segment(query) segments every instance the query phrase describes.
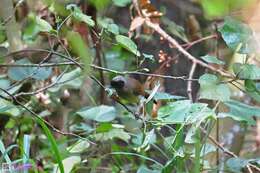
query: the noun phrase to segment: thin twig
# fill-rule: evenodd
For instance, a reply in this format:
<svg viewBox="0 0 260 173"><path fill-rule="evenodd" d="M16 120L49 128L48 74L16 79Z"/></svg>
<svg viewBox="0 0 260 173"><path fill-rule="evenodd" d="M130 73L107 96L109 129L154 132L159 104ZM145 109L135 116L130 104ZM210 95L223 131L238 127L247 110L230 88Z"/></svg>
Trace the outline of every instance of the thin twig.
<svg viewBox="0 0 260 173"><path fill-rule="evenodd" d="M208 136L208 137L213 143L215 145L220 149L226 154L232 157L237 158L238 158L238 156L224 147L217 141L216 140L215 138L209 135ZM256 166L250 163L248 163L247 166L248 170L251 171L253 171L250 169L253 168L258 171L260 171L260 168L259 168ZM205 134L207 135L207 131L201 127L200 126L201 131ZM252 167L250 168L248 167Z"/></svg>
<svg viewBox="0 0 260 173"><path fill-rule="evenodd" d="M187 82L187 92L189 99L193 101L192 90L192 80L191 80L193 77L197 64L196 62L193 62L190 70L189 77L188 79L190 80Z"/></svg>
<svg viewBox="0 0 260 173"><path fill-rule="evenodd" d="M68 136L72 136L82 139L86 140L92 144L96 144L94 142L90 141L90 140L73 133L60 131L60 130L55 127L50 123L44 119L42 118L36 113L24 105L20 102L19 103L18 99L6 90L2 88L0 88L1 92L2 91L10 97L13 102L14 102L23 108L30 113L37 119L41 120L42 121L55 132L60 134L63 135Z"/></svg>

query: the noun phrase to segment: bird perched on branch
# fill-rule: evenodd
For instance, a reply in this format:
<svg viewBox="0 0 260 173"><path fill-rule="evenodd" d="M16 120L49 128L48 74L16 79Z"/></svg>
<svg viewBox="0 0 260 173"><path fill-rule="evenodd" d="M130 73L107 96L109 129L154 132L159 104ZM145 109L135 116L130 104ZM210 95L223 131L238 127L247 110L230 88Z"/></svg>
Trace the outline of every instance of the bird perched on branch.
<svg viewBox="0 0 260 173"><path fill-rule="evenodd" d="M148 98L149 94L145 92L144 85L142 84L137 80L131 77L125 77L120 75L115 77L111 80L111 87L115 89L118 95L122 100L123 102L127 104L132 103L139 103L140 98L138 97L141 96Z"/></svg>

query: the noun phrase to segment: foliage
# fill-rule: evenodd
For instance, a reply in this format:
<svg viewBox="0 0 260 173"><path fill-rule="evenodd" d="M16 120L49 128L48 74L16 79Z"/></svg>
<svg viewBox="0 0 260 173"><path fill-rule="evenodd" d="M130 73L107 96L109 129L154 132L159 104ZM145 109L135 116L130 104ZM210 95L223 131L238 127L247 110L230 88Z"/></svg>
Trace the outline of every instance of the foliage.
<svg viewBox="0 0 260 173"><path fill-rule="evenodd" d="M229 144L237 142L227 137L235 127L248 130L242 140L251 135L250 130L259 128L260 75L259 64L259 54L257 50L257 39L253 30L248 24L232 16L223 17L235 10L246 9L254 0L243 1L201 0L184 9L181 4L172 10L167 3L140 1L135 4L130 0L113 0L65 1L42 0L38 1L20 1L12 7L14 15L7 19L1 16L0 31L0 149L1 153L0 164L7 163L11 170L17 168L9 166L18 163L23 165L30 164L30 172L58 172L62 173L91 172L135 172L140 173L207 172L232 171L230 172L259 171L260 162L255 150L246 155L242 143L238 152ZM8 50L12 44L9 32L10 27L16 27L21 37L16 39L23 43L22 48L15 51ZM119 75L137 80L122 81L126 86L123 91L124 96L120 96L120 91L109 82ZM136 102L125 100L127 95L135 97ZM180 15L182 19L174 21L171 16ZM187 20L191 20L191 27L184 24ZM213 158L218 159L218 162L212 162ZM248 148L253 146L246 143ZM188 14L185 10L192 10ZM223 120L223 126L219 125Z"/></svg>

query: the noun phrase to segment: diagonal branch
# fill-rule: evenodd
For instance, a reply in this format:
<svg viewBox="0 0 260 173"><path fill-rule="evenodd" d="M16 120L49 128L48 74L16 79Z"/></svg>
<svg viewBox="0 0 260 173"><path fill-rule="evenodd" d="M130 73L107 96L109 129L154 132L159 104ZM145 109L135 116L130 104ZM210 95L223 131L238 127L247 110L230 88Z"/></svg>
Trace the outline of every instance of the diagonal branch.
<svg viewBox="0 0 260 173"><path fill-rule="evenodd" d="M196 58L188 52L173 38L162 29L158 24L153 23L148 19L145 20L146 25L154 30L161 36L165 39L174 47L186 57L194 63L195 63L206 68L215 72L225 77L231 78L235 78L235 76L234 75L227 72L221 69L216 68L203 62Z"/></svg>

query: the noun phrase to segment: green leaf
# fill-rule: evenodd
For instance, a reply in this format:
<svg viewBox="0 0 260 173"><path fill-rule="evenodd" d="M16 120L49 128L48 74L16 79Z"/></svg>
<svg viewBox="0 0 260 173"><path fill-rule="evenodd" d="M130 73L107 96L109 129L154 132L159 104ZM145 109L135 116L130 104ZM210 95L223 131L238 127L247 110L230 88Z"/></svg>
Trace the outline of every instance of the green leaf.
<svg viewBox="0 0 260 173"><path fill-rule="evenodd" d="M215 114L212 110L207 107L207 104L201 103L193 103L192 104L190 100L181 100L183 101L178 101L174 102L162 107L158 110L158 118L162 123L177 124L190 124L194 123L194 124L198 125L206 119L209 118L214 118Z"/></svg>
<svg viewBox="0 0 260 173"><path fill-rule="evenodd" d="M0 99L0 113L2 114L6 114L14 116L16 116L20 115L20 110L14 105L10 102L3 99ZM2 115L0 115L0 116L4 116ZM1 92L0 94L2 94Z"/></svg>
<svg viewBox="0 0 260 173"><path fill-rule="evenodd" d="M113 2L116 6L123 7L124 7L131 3L131 0L113 0Z"/></svg>
<svg viewBox="0 0 260 173"><path fill-rule="evenodd" d="M72 156L68 157L63 160L62 161L62 162L64 166L64 170L65 169L64 173L71 173L72 170L75 165L80 163L81 161L81 160L80 156ZM56 167L53 172L55 172L60 173L61 171L56 169L58 168Z"/></svg>
<svg viewBox="0 0 260 173"><path fill-rule="evenodd" d="M0 26L0 44L3 43L6 39L6 35L4 27L1 23Z"/></svg>
<svg viewBox="0 0 260 173"><path fill-rule="evenodd" d="M222 101L226 101L230 99L231 93L227 84L219 84L220 82L216 75L209 74L205 74L199 78L200 90L200 99L218 100Z"/></svg>
<svg viewBox="0 0 260 173"><path fill-rule="evenodd" d="M84 109L83 109L77 112L82 118L87 119L88 119L100 122L108 122L114 120L116 116L116 111L114 107L112 106L102 105L100 106L95 107Z"/></svg>
<svg viewBox="0 0 260 173"><path fill-rule="evenodd" d="M35 21L39 30L39 31L44 32L50 32L52 30L52 26L46 21L37 16L36 15Z"/></svg>
<svg viewBox="0 0 260 173"><path fill-rule="evenodd" d="M75 11L73 14L73 15L75 19L85 23L90 26L92 27L96 25L95 24L94 20L92 20L91 16L86 15L84 14L80 11Z"/></svg>
<svg viewBox="0 0 260 173"><path fill-rule="evenodd" d="M87 73L91 72L90 71L90 64L92 63L92 59L90 50L88 46L79 33L72 31L68 31L66 37L67 39L70 47L73 53L74 53L81 58L84 63L84 71Z"/></svg>
<svg viewBox="0 0 260 173"><path fill-rule="evenodd" d="M241 79L245 79L258 80L260 79L260 68L255 65L251 64L246 64L237 63L233 64L233 70L236 75Z"/></svg>
<svg viewBox="0 0 260 173"><path fill-rule="evenodd" d="M112 33L116 35L120 34L119 33L119 29L118 25L114 24L108 24L107 26L107 30Z"/></svg>
<svg viewBox="0 0 260 173"><path fill-rule="evenodd" d="M258 102L260 102L260 83L258 82L256 83L255 81L251 80L245 80L245 89L247 94L251 97Z"/></svg>
<svg viewBox="0 0 260 173"><path fill-rule="evenodd" d="M185 33L185 31L183 27L179 25L178 25L174 22L166 18L162 18L162 23L167 26L166 30L170 33L179 38L185 42L188 42L188 39Z"/></svg>
<svg viewBox="0 0 260 173"><path fill-rule="evenodd" d="M82 84L82 70L79 68L77 68L73 70L67 73L66 73L60 77L59 76L54 79L59 81L58 82L56 82L60 84L54 86L54 87L49 88L48 91L52 92L56 92L60 90L60 89L64 87L65 88L79 89Z"/></svg>
<svg viewBox="0 0 260 173"><path fill-rule="evenodd" d="M242 44L242 46L239 51L241 53L248 53L249 51L247 48L252 35L252 32L250 28L246 25L241 22L226 16L224 24L220 29L219 27L219 32L221 33L222 37L226 43L228 47L232 49L234 51L236 51L239 45Z"/></svg>
<svg viewBox="0 0 260 173"><path fill-rule="evenodd" d="M68 147L67 150L71 153L80 153L86 150L90 145L88 141L87 140L83 140L81 139L79 140L74 144Z"/></svg>
<svg viewBox="0 0 260 173"><path fill-rule="evenodd" d="M228 167L230 170L231 171L235 173L242 173L242 169L248 165L249 161L245 159L239 158L231 158L229 159L228 159L226 163Z"/></svg>
<svg viewBox="0 0 260 173"><path fill-rule="evenodd" d="M129 38L125 36L121 35L117 35L116 37L116 41L123 47L134 54L138 56L140 56L140 52L137 50L137 45Z"/></svg>
<svg viewBox="0 0 260 173"><path fill-rule="evenodd" d="M51 148L50 148L53 152L55 158L58 163L59 170L61 173L65 173L63 164L59 150L56 142L54 137L51 132L45 124L43 120L41 119L43 118L37 117L37 122L42 128L45 134L46 135L48 140L51 144Z"/></svg>
<svg viewBox="0 0 260 173"><path fill-rule="evenodd" d="M79 7L78 7L74 4L70 4L66 6L66 10L67 9L71 11L73 17L77 20L83 22L92 27L96 24L95 23L92 19L92 17L87 15L83 13L82 12Z"/></svg>
<svg viewBox="0 0 260 173"><path fill-rule="evenodd" d="M206 55L201 57L200 58L209 63L220 64L218 65L223 65L226 63L222 61L217 58L217 57L209 55Z"/></svg>
<svg viewBox="0 0 260 173"><path fill-rule="evenodd" d="M44 80L48 78L50 76L52 72L52 68L48 67L10 67L8 70L8 76L13 80L20 81L26 78L32 78L38 80ZM28 64L28 65L32 64L28 59L24 58L25 59L21 59L15 62L15 64L21 64L19 65Z"/></svg>
<svg viewBox="0 0 260 173"><path fill-rule="evenodd" d="M122 129L115 128L113 129L108 132L102 133L98 133L93 136L95 137L97 141L104 141L111 140L115 138L121 139L122 140L126 142L128 142L128 140L132 137L129 134Z"/></svg>
<svg viewBox="0 0 260 173"><path fill-rule="evenodd" d="M254 116L260 117L260 108L258 107L251 106L234 100L230 100L232 101L224 102L224 104L229 108L229 112L227 112L219 113L219 116L224 117L230 117L237 121L244 121L250 124L255 124L253 117Z"/></svg>

